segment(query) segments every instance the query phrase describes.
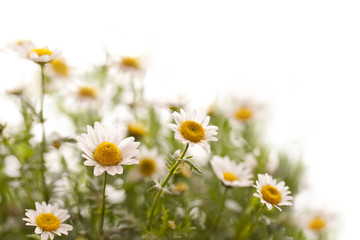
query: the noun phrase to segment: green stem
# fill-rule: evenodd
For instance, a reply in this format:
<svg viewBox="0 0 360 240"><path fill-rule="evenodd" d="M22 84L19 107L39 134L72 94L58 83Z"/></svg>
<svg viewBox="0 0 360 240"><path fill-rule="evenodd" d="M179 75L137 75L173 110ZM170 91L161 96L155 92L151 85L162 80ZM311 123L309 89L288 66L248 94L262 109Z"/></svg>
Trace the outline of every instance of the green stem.
<svg viewBox="0 0 360 240"><path fill-rule="evenodd" d="M221 202L220 209L217 217L214 222L213 229L212 231L215 231L219 222L221 218L222 213L225 205L226 197L229 187L225 187L224 193L222 197Z"/></svg>
<svg viewBox="0 0 360 240"><path fill-rule="evenodd" d="M170 169L168 174L162 183L160 188L155 197L151 208L149 220L147 227L147 229L151 229L149 228L151 227L154 214L157 204L161 194L164 191L162 190L166 185L167 183L170 179L174 173L178 166L182 161L178 160ZM187 143L183 152L179 159L183 159L183 158L189 147L189 144Z"/></svg>
<svg viewBox="0 0 360 240"><path fill-rule="evenodd" d="M99 231L101 237L103 233L103 227L105 212L105 195L106 185L107 177L107 173L105 170L103 179L102 194L102 201L101 212L101 216L99 224Z"/></svg>
<svg viewBox="0 0 360 240"><path fill-rule="evenodd" d="M49 195L48 190L46 184L46 180L45 176L46 170L45 161L46 143L45 130L43 113L44 109L45 84L44 64L39 64L41 69L41 89L40 110L40 122L42 129L42 133L41 154L41 160L40 158L41 164L41 178L43 190L43 196L45 201L48 202L49 200Z"/></svg>
<svg viewBox="0 0 360 240"><path fill-rule="evenodd" d="M262 211L265 206L265 204L262 204L262 205L259 209L255 217L255 219L253 223L251 225L249 229L248 236L247 240L248 239L252 239L250 238L253 230L253 229L255 226L261 213L262 213Z"/></svg>

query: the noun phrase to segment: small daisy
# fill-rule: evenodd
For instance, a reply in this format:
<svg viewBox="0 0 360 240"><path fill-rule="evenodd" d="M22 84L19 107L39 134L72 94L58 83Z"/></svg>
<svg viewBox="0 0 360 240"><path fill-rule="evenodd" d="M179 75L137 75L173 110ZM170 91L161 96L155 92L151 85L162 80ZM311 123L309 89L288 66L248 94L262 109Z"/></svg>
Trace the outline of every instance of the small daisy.
<svg viewBox="0 0 360 240"><path fill-rule="evenodd" d="M23 218L23 220L27 222L26 225L29 226L35 226L35 234L41 234L41 240L47 240L50 236L50 239L54 239L54 234L61 236L61 234L67 235L73 228L70 224L64 224L63 222L70 218L68 211L63 209L59 209L57 204L52 205L50 204L35 202L36 210L32 210L26 209L25 215L29 218Z"/></svg>
<svg viewBox="0 0 360 240"><path fill-rule="evenodd" d="M328 210L321 208L314 209L316 208L312 209L309 209L304 213L302 218L300 218L301 220L300 225L302 225L305 230L307 235L308 235L309 239L318 239L319 235L325 234L336 225L337 221L337 217L335 214L331 213Z"/></svg>
<svg viewBox="0 0 360 240"><path fill-rule="evenodd" d="M260 118L264 115L265 111L265 105L261 103L250 97L244 98L239 97L235 97L231 106L227 111L228 111L228 115L230 116L237 121L239 121L243 123L248 123Z"/></svg>
<svg viewBox="0 0 360 240"><path fill-rule="evenodd" d="M133 136L137 139L142 137L146 135L147 133L146 127L140 122L131 122L133 123L129 123L127 127L128 133L128 135Z"/></svg>
<svg viewBox="0 0 360 240"><path fill-rule="evenodd" d="M65 60L65 59L58 57L50 61L49 68L51 71L52 75L63 78L68 78L71 74L71 69L70 67Z"/></svg>
<svg viewBox="0 0 360 240"><path fill-rule="evenodd" d="M234 162L230 160L228 156L222 157L218 156L214 156L210 162L213 170L218 178L226 187L245 187L250 186L253 182L251 179L253 176L250 169L246 168L244 164Z"/></svg>
<svg viewBox="0 0 360 240"><path fill-rule="evenodd" d="M180 109L180 113L174 111L172 115L176 123L177 124L168 124L168 126L171 130L175 132L175 138L181 140L184 144L188 143L191 147L198 143L206 152L210 153L210 146L206 141L217 141L216 134L217 136L217 131L218 127L212 125L208 126L210 119L211 118L204 113L199 113L193 109L188 109L185 111L182 109Z"/></svg>
<svg viewBox="0 0 360 240"><path fill-rule="evenodd" d="M120 61L120 67L125 70L133 70L138 71L136 70L141 70L142 66L142 62L140 58L141 57L137 57L125 56L126 57L122 57L122 59Z"/></svg>
<svg viewBox="0 0 360 240"><path fill-rule="evenodd" d="M135 138L131 137L123 139L125 134L125 129L117 127L111 128L111 129L104 126L99 122L95 122L93 129L90 125L87 126L88 134L84 133L77 137L78 145L80 149L85 153L81 155L86 159L83 165L90 166L94 166L94 175L98 176L104 173L105 171L111 175L119 174L123 173L123 165L139 164L138 160L132 158L140 151L136 150L140 143L138 142L134 142Z"/></svg>
<svg viewBox="0 0 360 240"><path fill-rule="evenodd" d="M137 157L138 162L139 160L138 169L137 167L138 172L142 177L143 178L150 178L156 179L166 175L167 171L167 167L166 166L164 157L160 156L156 148L154 148L150 150L145 147L142 147L138 156Z"/></svg>
<svg viewBox="0 0 360 240"><path fill-rule="evenodd" d="M287 195L291 193L292 192L288 191L289 187L285 186L285 182L283 181L279 182L279 183L269 175L267 173L263 174L258 174L258 180L256 181L256 185L252 185L257 189L257 193L254 193L254 196L260 198L261 202L266 204L268 210L271 210L274 206L281 211L282 211L280 207L278 206L288 205L286 206L290 206L293 204L289 201L293 199L293 197Z"/></svg>
<svg viewBox="0 0 360 240"><path fill-rule="evenodd" d="M58 56L59 52L55 50L56 51L51 51L47 48L33 48L35 49L30 49L27 54L27 59L28 57L31 61L32 60L37 63L47 63L51 61L56 57Z"/></svg>

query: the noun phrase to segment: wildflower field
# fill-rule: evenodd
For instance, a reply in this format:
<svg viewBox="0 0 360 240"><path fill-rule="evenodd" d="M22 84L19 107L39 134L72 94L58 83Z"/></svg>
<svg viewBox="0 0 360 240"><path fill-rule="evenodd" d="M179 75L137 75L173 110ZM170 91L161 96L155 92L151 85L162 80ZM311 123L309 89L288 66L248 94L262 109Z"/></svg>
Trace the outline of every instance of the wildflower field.
<svg viewBox="0 0 360 240"><path fill-rule="evenodd" d="M0 123L0 239L73 239L77 240L154 239L267 239L277 240L328 239L331 216L317 209L304 209L303 213L293 211L294 200L301 191L304 168L300 159L294 159L281 149L276 149L264 143L263 136L267 112L264 104L242 96L229 96L225 105L215 100L204 109L195 108L189 96L172 95L168 98L146 99L145 94L146 67L140 56L120 56L108 54L105 62L84 73L76 72L76 66L70 66L65 56L58 50L36 45L30 41L24 40L10 43L7 50L27 61L39 73L30 85L23 85L7 91L7 96L18 108L21 124L14 126L5 121Z"/></svg>

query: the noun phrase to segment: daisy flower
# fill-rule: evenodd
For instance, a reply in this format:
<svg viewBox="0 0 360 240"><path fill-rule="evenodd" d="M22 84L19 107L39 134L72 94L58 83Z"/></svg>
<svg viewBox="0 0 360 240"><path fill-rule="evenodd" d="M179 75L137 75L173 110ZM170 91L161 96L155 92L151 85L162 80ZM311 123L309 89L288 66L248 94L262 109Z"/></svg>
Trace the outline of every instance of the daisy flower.
<svg viewBox="0 0 360 240"><path fill-rule="evenodd" d="M146 135L147 133L146 127L140 122L132 122L127 125L128 134L131 136L133 136L137 139L142 137Z"/></svg>
<svg viewBox="0 0 360 240"><path fill-rule="evenodd" d="M207 126L211 118L204 113L199 113L194 109L189 109L189 108L185 111L182 109L180 109L180 113L174 111L172 115L176 123L177 124L168 124L168 126L171 130L175 132L175 138L181 140L185 144L189 144L191 148L196 144L200 145L204 150L210 153L210 146L206 141L217 141L216 134L217 136L217 131L218 127L213 125Z"/></svg>
<svg viewBox="0 0 360 240"><path fill-rule="evenodd" d="M27 222L26 225L29 226L35 226L35 234L41 234L41 240L47 240L50 236L50 239L54 239L54 234L61 236L61 234L67 235L73 228L70 224L64 224L63 222L70 218L68 211L63 209L59 209L57 204L52 205L50 204L35 202L36 210L32 210L26 209L25 215L28 217L22 219Z"/></svg>
<svg viewBox="0 0 360 240"><path fill-rule="evenodd" d="M260 198L261 202L266 204L266 205L269 211L270 210L274 207L275 207L281 211L282 211L280 207L279 206L287 205L290 206L293 204L289 201L293 199L291 196L287 196L292 192L288 191L289 187L285 186L285 182L283 181L279 182L279 183L269 175L266 173L264 174L258 174L258 180L256 181L256 185L252 185L257 189L257 193L252 194L256 197Z"/></svg>
<svg viewBox="0 0 360 240"><path fill-rule="evenodd" d="M322 208L317 208L319 209L309 209L304 213L302 218L300 218L301 220L300 225L305 229L305 233L306 233L309 239L318 239L319 235L325 234L336 225L337 221L337 218L335 214L331 213L327 210Z"/></svg>
<svg viewBox="0 0 360 240"><path fill-rule="evenodd" d="M246 168L244 164L234 162L230 160L228 156L222 157L218 156L214 156L210 162L212 168L219 180L227 187L245 187L250 186L253 182L251 179L253 176L250 169Z"/></svg>
<svg viewBox="0 0 360 240"><path fill-rule="evenodd" d="M142 177L143 178L147 178L152 177L150 178L156 179L163 176L167 174L167 168L165 164L165 160L164 157L160 156L156 148L154 148L150 150L146 147L142 147L137 159L139 162L137 170L138 172Z"/></svg>
<svg viewBox="0 0 360 240"><path fill-rule="evenodd" d="M33 48L35 49L30 49L27 54L27 59L28 57L31 61L32 60L37 63L47 63L51 61L56 57L58 56L59 52L55 50L56 51L51 51L47 48Z"/></svg>
<svg viewBox="0 0 360 240"><path fill-rule="evenodd" d="M95 122L93 129L90 125L87 126L88 134L84 133L77 137L78 145L80 149L85 153L81 155L86 159L83 165L90 166L94 166L94 175L98 176L104 173L105 171L111 175L119 174L123 173L123 165L139 164L139 161L132 158L140 151L136 150L140 143L138 142L134 142L135 138L131 137L123 139L125 135L125 129L116 126L110 129L104 126L99 122Z"/></svg>
<svg viewBox="0 0 360 240"><path fill-rule="evenodd" d="M135 70L135 71L143 69L142 68L142 62L140 58L141 57L137 57L125 56L121 58L120 63L120 67L125 70Z"/></svg>
<svg viewBox="0 0 360 240"><path fill-rule="evenodd" d="M232 102L230 107L227 111L229 116L237 121L244 123L248 123L253 121L256 119L262 118L265 112L265 105L261 103L250 97L245 98L235 97Z"/></svg>
<svg viewBox="0 0 360 240"><path fill-rule="evenodd" d="M48 66L49 74L54 78L68 79L73 75L73 69L63 57L57 57L55 58L49 62Z"/></svg>

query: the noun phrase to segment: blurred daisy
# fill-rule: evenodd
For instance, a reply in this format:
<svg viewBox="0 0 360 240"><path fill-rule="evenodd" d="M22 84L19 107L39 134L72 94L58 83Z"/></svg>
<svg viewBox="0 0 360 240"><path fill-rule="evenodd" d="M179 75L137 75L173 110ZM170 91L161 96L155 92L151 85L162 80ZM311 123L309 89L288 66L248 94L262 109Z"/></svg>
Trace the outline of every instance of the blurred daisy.
<svg viewBox="0 0 360 240"><path fill-rule="evenodd" d="M243 99L245 98L237 98L233 100L233 102L232 107L227 111L231 111L227 114L229 115L234 119L243 123L247 123L259 118L264 114L264 105L257 102L256 101L249 98Z"/></svg>
<svg viewBox="0 0 360 240"><path fill-rule="evenodd" d="M67 235L73 228L70 224L64 224L63 222L70 218L68 211L63 209L59 209L57 204L52 205L50 204L35 202L36 210L32 210L26 209L26 214L27 218L22 219L27 222L26 225L29 226L35 226L35 234L41 234L41 240L47 240L50 236L50 239L54 239L54 234L61 236L61 234Z"/></svg>
<svg viewBox="0 0 360 240"><path fill-rule="evenodd" d="M51 51L47 48L33 48L28 51L27 56L30 60L32 60L37 63L47 63L51 61L56 57L58 56L59 52L55 50L56 51Z"/></svg>
<svg viewBox="0 0 360 240"><path fill-rule="evenodd" d="M318 208L320 209L307 209L300 221L300 225L304 228L308 238L311 239L318 239L320 235L326 234L331 228L333 228L336 222L336 216L333 214L324 209Z"/></svg>
<svg viewBox="0 0 360 240"><path fill-rule="evenodd" d="M230 160L228 156L222 157L218 156L214 156L210 162L212 168L219 180L227 187L245 187L250 186L253 182L251 179L253 176L250 169L243 164L234 162Z"/></svg>
<svg viewBox="0 0 360 240"><path fill-rule="evenodd" d="M144 125L145 124L143 124L139 122L131 122L133 123L129 123L127 127L128 133L128 135L133 136L136 138L140 138L146 135L147 133L147 131Z"/></svg>
<svg viewBox="0 0 360 240"><path fill-rule="evenodd" d="M71 74L71 69L70 67L64 58L56 57L58 58L53 59L48 66L52 76L55 77L68 78Z"/></svg>
<svg viewBox="0 0 360 240"><path fill-rule="evenodd" d="M20 39L9 43L8 46L9 47L20 55L24 57L26 57L28 52L30 49L34 49L35 47L34 43L32 41L25 39Z"/></svg>
<svg viewBox="0 0 360 240"><path fill-rule="evenodd" d="M285 186L285 182L283 181L279 182L279 183L269 175L266 173L264 174L258 174L258 180L256 181L256 185L253 186L257 189L257 193L254 193L254 196L259 198L262 203L266 204L266 205L269 211L270 210L274 207L275 207L281 211L282 211L280 207L278 206L288 205L286 206L290 206L293 204L289 201L293 199L291 196L287 196L292 192L288 191L289 187Z"/></svg>
<svg viewBox="0 0 360 240"><path fill-rule="evenodd" d="M73 94L75 95L76 103L80 105L81 108L86 109L94 109L98 108L101 104L103 100L98 88L91 86L84 85L80 85L76 87L78 88L77 89L73 89Z"/></svg>
<svg viewBox="0 0 360 240"><path fill-rule="evenodd" d="M189 96L185 94L178 94L180 95L175 94L171 94L167 96L163 96L152 99L151 102L161 107L165 107L171 110L172 111L178 111L182 108L184 108L188 105L191 100Z"/></svg>
<svg viewBox="0 0 360 240"><path fill-rule="evenodd" d="M16 52L22 57L27 58L37 63L47 63L51 61L61 53L57 50L50 51L47 47L41 48L36 47L31 41L25 40L20 40L15 42L9 44L9 47L13 49Z"/></svg>
<svg viewBox="0 0 360 240"><path fill-rule="evenodd" d="M165 164L165 160L164 157L160 156L156 148L149 149L145 147L142 147L138 156L137 155L137 159L139 162L137 169L138 172L142 178L151 178L156 179L164 176L167 172L167 168Z"/></svg>
<svg viewBox="0 0 360 240"><path fill-rule="evenodd" d="M168 126L171 130L175 132L175 138L181 140L184 144L187 143L192 147L196 144L200 145L204 150L210 153L210 146L206 141L217 141L216 134L217 136L217 131L218 127L212 125L208 126L210 119L211 118L204 113L199 113L194 109L188 109L185 111L182 109L180 109L180 113L174 111L172 115L176 123L177 124L168 124Z"/></svg>
<svg viewBox="0 0 360 240"><path fill-rule="evenodd" d="M172 184L171 191L172 193L176 195L178 195L184 192L188 189L188 185L184 182L179 182L181 183L177 183L173 185Z"/></svg>
<svg viewBox="0 0 360 240"><path fill-rule="evenodd" d="M142 62L140 58L140 57L125 56L121 58L120 62L120 66L123 70L127 70L136 71L141 70L142 66Z"/></svg>
<svg viewBox="0 0 360 240"><path fill-rule="evenodd" d="M86 159L83 165L90 166L94 166L94 175L98 176L104 173L105 171L111 175L119 174L123 173L123 165L139 164L138 160L132 158L140 151L136 150L140 143L138 142L134 142L134 138L130 137L123 139L125 134L125 130L116 126L111 128L111 129L104 126L99 122L95 122L93 129L90 125L87 126L88 134L84 133L77 137L78 145L80 149L85 153L81 155Z"/></svg>

